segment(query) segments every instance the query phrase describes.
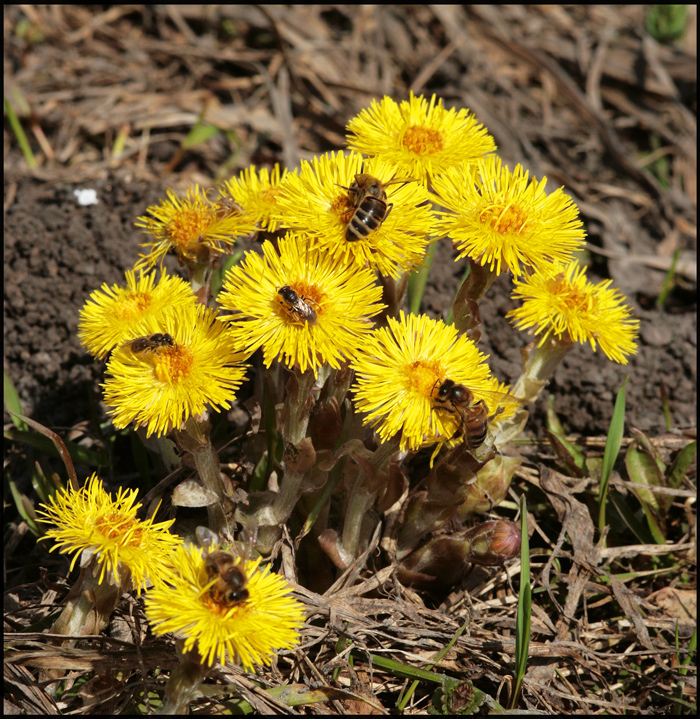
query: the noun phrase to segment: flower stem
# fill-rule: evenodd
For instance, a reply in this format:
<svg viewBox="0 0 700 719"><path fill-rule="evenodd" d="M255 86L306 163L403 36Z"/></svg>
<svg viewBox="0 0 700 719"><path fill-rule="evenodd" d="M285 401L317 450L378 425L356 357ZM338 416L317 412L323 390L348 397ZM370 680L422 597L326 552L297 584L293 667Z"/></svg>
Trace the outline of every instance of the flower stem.
<svg viewBox="0 0 700 719"><path fill-rule="evenodd" d="M469 258L470 271L463 282L455 297L452 307L453 324L461 331L465 332L470 339L477 341L480 334L478 327L481 322L478 310L478 305L485 293L497 277L497 273L489 267Z"/></svg>

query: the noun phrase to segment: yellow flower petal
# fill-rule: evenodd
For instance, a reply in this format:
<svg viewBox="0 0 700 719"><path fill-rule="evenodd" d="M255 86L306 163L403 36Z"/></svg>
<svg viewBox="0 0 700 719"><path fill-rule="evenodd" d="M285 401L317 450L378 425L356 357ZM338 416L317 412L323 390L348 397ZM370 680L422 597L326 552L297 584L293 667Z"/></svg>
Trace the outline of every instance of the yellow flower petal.
<svg viewBox="0 0 700 719"><path fill-rule="evenodd" d="M516 277L522 273L524 265L536 268L558 260L567 260L583 243L586 235L576 206L560 187L548 196L544 191L546 179L528 181L528 173L519 164L512 172L495 156L481 159L475 166L450 170L433 181L434 201L446 208L448 212L442 212L434 230L437 237L450 236L460 253L459 258L467 256L499 273L507 269Z"/></svg>
<svg viewBox="0 0 700 719"><path fill-rule="evenodd" d="M516 282L513 297L524 301L521 307L506 314L520 330L535 327L534 331L540 338L539 347L553 334L560 339L565 333L574 341L582 343L590 342L594 352L598 343L603 351L611 360L627 365L627 356L636 354L639 320L632 319L630 306L623 304L624 297L619 291L610 287L612 280L606 280L596 284L589 283L585 275L586 269L574 261L566 265L557 264Z"/></svg>
<svg viewBox="0 0 700 719"><path fill-rule="evenodd" d="M128 342L114 352L107 363L107 379L103 386L105 403L109 406L115 428L124 428L132 421L146 426L147 437L153 434L162 435L172 428L179 428L189 417L201 414L208 408L228 409L243 378L245 369L239 364L242 358L231 335L217 317L215 312L199 304L176 309L138 324L138 334L168 333L174 341L174 347L161 347L154 351L133 352Z"/></svg>
<svg viewBox="0 0 700 719"><path fill-rule="evenodd" d="M230 608L222 608L211 601L208 590L211 585L200 548L192 546L179 548L172 558L174 571L165 584L159 585L149 592L146 598L146 613L156 635L172 632L185 638L185 651L196 648L209 667L216 661L223 664L228 660L240 663L246 671L251 671L256 664L268 665L278 649L292 649L299 642L299 631L304 622L303 606L289 595L292 588L278 575L271 573L269 567L259 569L260 560L244 562L244 569L248 579L247 587L249 595L245 601Z"/></svg>
<svg viewBox="0 0 700 719"><path fill-rule="evenodd" d="M435 408L434 399L436 389L447 379L467 387L473 395L475 402L484 399L491 415L498 408L498 401L492 393L499 391L498 383L491 375L484 355L480 353L473 342L458 333L457 329L423 315L405 315L402 311L399 320L388 318L389 328L379 328L367 338L353 360L352 366L356 373L355 402L357 409L368 414L363 423L374 426L383 442L401 432L401 450L416 450L425 444L452 439L460 424L455 415Z"/></svg>
<svg viewBox="0 0 700 719"><path fill-rule="evenodd" d="M147 275L141 274L137 280L133 271L126 271L126 287L115 284L110 288L105 282L99 290L94 291L80 312L79 329L79 338L84 347L94 356L99 359L104 359L112 349L133 334L134 325L145 319L159 316L165 309L195 304L196 299L189 285L180 278L163 272L157 286L155 282L155 272Z"/></svg>
<svg viewBox="0 0 700 719"><path fill-rule="evenodd" d="M242 263L229 271L218 299L222 307L232 310L238 314L222 318L230 320L232 333L239 345L251 353L262 346L266 366L278 358L290 367L298 366L302 372L309 368L316 372L325 362L337 369L343 359L353 354L373 325L371 318L381 311L381 290L375 283L375 274L367 269L344 266L320 251L308 249L308 241L301 237L289 236L279 241L279 255L270 241L263 244L263 257L250 251ZM285 310L285 304L278 291L289 286L315 312L315 322L308 322Z"/></svg>
<svg viewBox="0 0 700 719"><path fill-rule="evenodd" d="M58 491L37 513L43 517L37 521L55 524L57 528L48 530L45 536L57 540L51 551L58 549L62 553L76 553L70 569L85 550L94 554L101 568L100 583L106 579L116 584L126 568L131 574L133 583L139 592L150 582L158 583L169 570L173 549L181 544L181 539L168 531L174 520L156 523L152 519L140 520L135 517L140 504L134 506L137 490L120 489L115 500L106 492L97 476L93 474L81 490L75 491L69 487Z"/></svg>
<svg viewBox="0 0 700 719"><path fill-rule="evenodd" d="M384 160L397 168L398 175L419 178L427 182L452 167L473 162L484 155L496 151L496 145L484 126L479 123L469 110L446 110L434 94L429 101L421 95L417 97L411 92L409 100L398 104L386 95L380 103L375 101L347 124L349 149Z"/></svg>

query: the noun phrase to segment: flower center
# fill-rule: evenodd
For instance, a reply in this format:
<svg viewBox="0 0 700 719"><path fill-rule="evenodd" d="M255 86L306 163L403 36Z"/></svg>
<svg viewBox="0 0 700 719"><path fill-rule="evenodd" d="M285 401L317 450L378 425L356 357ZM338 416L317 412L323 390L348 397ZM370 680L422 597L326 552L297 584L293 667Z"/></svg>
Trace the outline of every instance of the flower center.
<svg viewBox="0 0 700 719"><path fill-rule="evenodd" d="M276 204L279 193L279 188L274 187L270 187L261 191L260 196L263 202L273 207Z"/></svg>
<svg viewBox="0 0 700 719"><path fill-rule="evenodd" d="M356 209L348 193L344 192L343 194L337 196L331 205L331 212L339 216L340 218L340 222L345 225L349 223Z"/></svg>
<svg viewBox="0 0 700 719"><path fill-rule="evenodd" d="M182 253L195 250L203 234L211 223L211 212L208 208L200 207L188 207L177 212L167 224L165 231L166 237Z"/></svg>
<svg viewBox="0 0 700 719"><path fill-rule="evenodd" d="M123 540L128 537L128 544L132 546L139 546L141 541L142 531L136 527L138 523L136 519L130 515L112 511L96 518L95 523L96 530L103 536L111 541L120 538Z"/></svg>
<svg viewBox="0 0 700 719"><path fill-rule="evenodd" d="M124 295L114 309L114 314L118 319L128 321L138 317L142 317L149 308L152 302L152 294L145 292L129 292Z"/></svg>
<svg viewBox="0 0 700 719"><path fill-rule="evenodd" d="M440 367L439 363L435 361L417 360L410 364L404 371L404 375L407 381L407 388L410 392L430 398L436 385L440 379Z"/></svg>
<svg viewBox="0 0 700 719"><path fill-rule="evenodd" d="M517 205L510 204L503 206L493 204L484 209L480 214L480 219L483 224L487 226L493 231L501 235L518 234L522 234L528 226L530 216Z"/></svg>
<svg viewBox="0 0 700 719"><path fill-rule="evenodd" d="M193 364L193 356L189 348L179 345L175 346L177 347L161 349L156 353L152 353L154 360L154 371L157 379L164 383L173 385L181 382L187 378L191 372Z"/></svg>
<svg viewBox="0 0 700 719"><path fill-rule="evenodd" d="M567 282L562 272L557 277L549 281L547 287L548 292L552 294L560 305L566 307L570 310L575 310L589 312L595 312L597 308L593 297L589 294L579 289Z"/></svg>
<svg viewBox="0 0 700 719"><path fill-rule="evenodd" d="M442 133L437 130L420 126L414 125L405 130L401 139L403 146L407 149L421 155L429 155L434 154L442 150L444 146L444 139Z"/></svg>

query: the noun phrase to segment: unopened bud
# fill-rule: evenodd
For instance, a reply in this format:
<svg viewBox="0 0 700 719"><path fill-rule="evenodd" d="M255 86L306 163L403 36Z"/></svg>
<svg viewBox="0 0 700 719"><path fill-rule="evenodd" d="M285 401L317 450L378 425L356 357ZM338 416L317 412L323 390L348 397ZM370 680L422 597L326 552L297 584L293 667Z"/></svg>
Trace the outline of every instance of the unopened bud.
<svg viewBox="0 0 700 719"><path fill-rule="evenodd" d="M521 546L521 533L519 528L515 523L505 520L496 520L483 523L465 532L465 539L471 542L471 551L468 558L470 562L487 566L499 565L518 554Z"/></svg>

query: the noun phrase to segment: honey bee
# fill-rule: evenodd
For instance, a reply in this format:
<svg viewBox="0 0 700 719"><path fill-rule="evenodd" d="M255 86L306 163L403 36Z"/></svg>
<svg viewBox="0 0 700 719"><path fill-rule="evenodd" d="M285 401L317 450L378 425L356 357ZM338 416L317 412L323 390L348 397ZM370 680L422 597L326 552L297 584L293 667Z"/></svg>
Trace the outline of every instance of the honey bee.
<svg viewBox="0 0 700 719"><path fill-rule="evenodd" d="M150 352L157 352L159 348L168 347L175 347L176 343L170 334L166 333L156 333L152 335L140 337L131 340L127 343L131 351L136 354L140 353L144 354Z"/></svg>
<svg viewBox="0 0 700 719"><path fill-rule="evenodd" d="M215 212L217 219L221 220L234 215L243 215L243 209L241 205L236 202L233 197L229 195L230 196L221 196L216 201L216 210Z"/></svg>
<svg viewBox="0 0 700 719"><path fill-rule="evenodd" d="M440 385L433 397L434 409L449 412L458 416L460 424L459 429L451 439L461 436L465 436L465 442L470 449L476 449L484 443L487 434L489 421L493 420L504 409L500 406L493 415L489 416L487 406L483 398L474 403L474 395L468 388L449 379L445 379ZM501 402L521 404L517 399L505 393L483 391L482 394ZM435 386L441 381L438 379Z"/></svg>
<svg viewBox="0 0 700 719"><path fill-rule="evenodd" d="M199 526L196 530L197 539L201 546L205 548L203 555L205 568L209 581L216 580L209 590L209 597L216 604L227 609L244 603L249 597L249 592L247 588L248 577L244 569L244 560L242 556L237 556L231 552L219 549L212 552L206 550L210 547L219 545L219 537L209 529Z"/></svg>
<svg viewBox="0 0 700 719"><path fill-rule="evenodd" d="M339 186L347 190L353 213L346 227L345 236L346 241L351 242L363 239L373 232L377 230L390 214L393 204L386 202L387 198L386 187L392 184L405 183L413 180L394 179L384 183L377 178L367 173L358 173L349 187Z"/></svg>
<svg viewBox="0 0 700 719"><path fill-rule="evenodd" d="M293 289L287 285L279 289L277 294L280 299L280 303L287 314L295 320L300 321L305 321L311 325L317 324L317 315L315 309L310 305L315 304L312 300L301 296Z"/></svg>

